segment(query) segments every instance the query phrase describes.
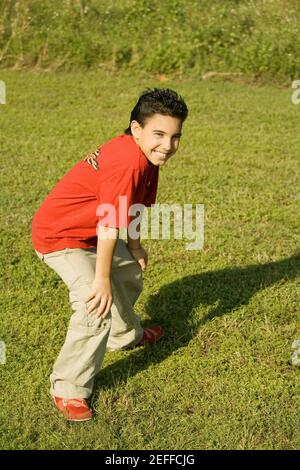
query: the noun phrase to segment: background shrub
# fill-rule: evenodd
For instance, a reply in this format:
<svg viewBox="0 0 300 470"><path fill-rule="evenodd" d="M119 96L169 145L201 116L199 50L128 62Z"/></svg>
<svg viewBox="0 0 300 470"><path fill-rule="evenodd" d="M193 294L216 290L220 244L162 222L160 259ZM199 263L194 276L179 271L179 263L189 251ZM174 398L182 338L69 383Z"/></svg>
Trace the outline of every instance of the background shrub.
<svg viewBox="0 0 300 470"><path fill-rule="evenodd" d="M38 0L2 0L0 7L0 67L5 68L37 67L54 69L95 68L103 67L118 70L124 67L156 73L176 73L182 75L197 75L212 71L245 73L280 80L288 80L300 77L300 67L298 56L300 49L299 29L300 15L296 0L163 0L92 0L53 0L49 3Z"/></svg>

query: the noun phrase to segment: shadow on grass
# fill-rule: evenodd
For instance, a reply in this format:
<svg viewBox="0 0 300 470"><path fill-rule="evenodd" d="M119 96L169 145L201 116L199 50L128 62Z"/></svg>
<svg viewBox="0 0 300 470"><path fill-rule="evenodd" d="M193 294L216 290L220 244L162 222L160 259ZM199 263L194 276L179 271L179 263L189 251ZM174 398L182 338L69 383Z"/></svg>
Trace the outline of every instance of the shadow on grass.
<svg viewBox="0 0 300 470"><path fill-rule="evenodd" d="M250 265L246 267L227 268L219 271L207 272L183 278L162 287L157 295L151 296L146 305L146 309L152 320L145 322L144 326L156 324L161 324L165 330L165 338L155 345L138 348L132 351L128 357L128 351L125 358L121 359L101 370L96 379L95 395L102 390L100 389L113 387L115 383L125 382L127 378L155 363L159 363L178 348L188 344L197 329L216 316L220 317L233 311L242 305L246 305L257 292L279 282L295 279L300 275L300 251L288 258L264 264ZM204 316L198 319L193 317L193 310L200 305L208 307Z"/></svg>

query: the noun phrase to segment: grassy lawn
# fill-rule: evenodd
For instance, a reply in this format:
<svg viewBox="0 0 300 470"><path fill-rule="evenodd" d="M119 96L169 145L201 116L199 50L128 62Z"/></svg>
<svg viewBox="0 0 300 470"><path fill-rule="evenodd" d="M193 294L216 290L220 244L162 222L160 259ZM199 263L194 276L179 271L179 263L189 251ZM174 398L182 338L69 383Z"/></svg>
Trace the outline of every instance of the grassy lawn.
<svg viewBox="0 0 300 470"><path fill-rule="evenodd" d="M1 409L0 448L7 449L296 449L300 447L299 368L290 365L291 342L299 336L299 144L299 107L291 103L291 90L269 86L255 87L248 84L190 79L161 81L143 75L121 74L107 76L104 72L45 74L11 71L0 74L7 87L7 104L0 107L1 203L1 300L0 337L7 346L7 363L0 366ZM145 288L136 308L146 324L163 324L167 337L157 345L127 352L107 353L102 370L98 376L93 401L96 417L92 422L70 424L58 415L49 398L49 373L64 339L70 313L67 289L55 274L38 260L31 246L30 227L32 216L46 195L69 168L96 146L123 131L128 124L129 114L141 89L153 85L173 87L184 96L190 109L179 152L161 172L157 203L203 203L205 207L205 246L201 251L186 251L184 241L145 241L151 259L145 278Z"/></svg>

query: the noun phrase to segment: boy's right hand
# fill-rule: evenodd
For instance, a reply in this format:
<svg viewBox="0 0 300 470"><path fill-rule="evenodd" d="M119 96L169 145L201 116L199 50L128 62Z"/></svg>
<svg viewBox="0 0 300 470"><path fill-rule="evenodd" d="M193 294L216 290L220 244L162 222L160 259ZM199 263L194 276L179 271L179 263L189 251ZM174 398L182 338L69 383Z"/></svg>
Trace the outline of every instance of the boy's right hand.
<svg viewBox="0 0 300 470"><path fill-rule="evenodd" d="M95 278L92 285L91 291L89 295L85 300L86 303L91 302L88 308L86 308L86 314L89 315L93 310L97 308L95 316L98 319L101 315L104 319L108 314L112 304L112 294L111 283L110 278L101 278L97 279Z"/></svg>

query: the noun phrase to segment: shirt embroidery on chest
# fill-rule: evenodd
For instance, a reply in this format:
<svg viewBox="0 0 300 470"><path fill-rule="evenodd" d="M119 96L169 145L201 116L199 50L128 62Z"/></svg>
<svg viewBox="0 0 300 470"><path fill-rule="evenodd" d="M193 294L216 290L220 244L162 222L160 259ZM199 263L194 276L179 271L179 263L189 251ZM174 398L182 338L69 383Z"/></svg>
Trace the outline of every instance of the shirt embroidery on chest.
<svg viewBox="0 0 300 470"><path fill-rule="evenodd" d="M98 160L97 160L101 153L101 151L99 148L92 152L86 156L83 160L84 161L91 165L97 172L99 168Z"/></svg>

